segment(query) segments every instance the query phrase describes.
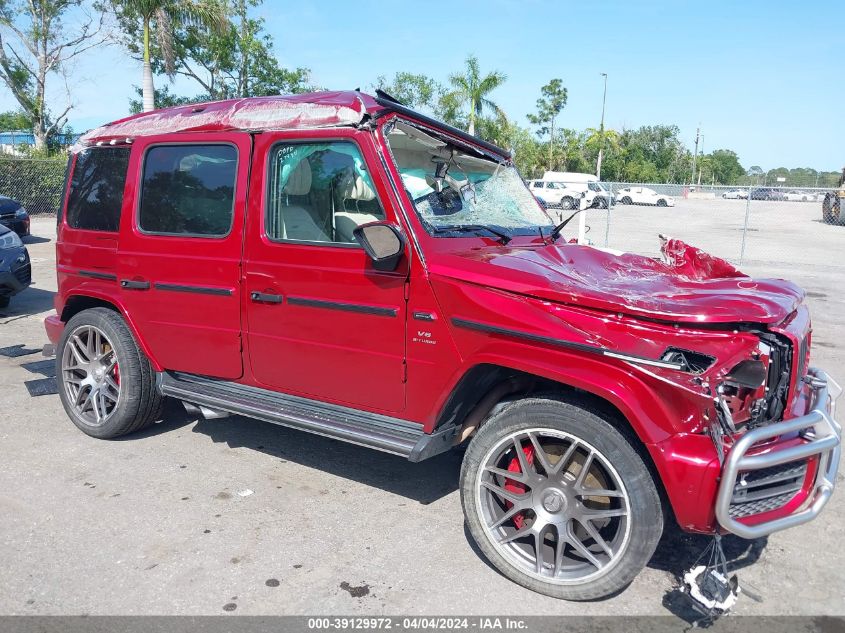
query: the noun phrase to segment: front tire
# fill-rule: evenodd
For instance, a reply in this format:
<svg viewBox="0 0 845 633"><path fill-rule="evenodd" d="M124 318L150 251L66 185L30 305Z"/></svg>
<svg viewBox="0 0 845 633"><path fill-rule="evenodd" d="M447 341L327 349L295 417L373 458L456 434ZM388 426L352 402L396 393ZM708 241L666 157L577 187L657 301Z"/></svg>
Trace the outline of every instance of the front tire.
<svg viewBox="0 0 845 633"><path fill-rule="evenodd" d="M628 586L651 558L663 531L663 512L656 486L642 458L620 432L596 411L585 405L544 398L531 398L509 405L482 426L467 448L461 471L461 498L467 526L478 546L491 563L509 579L536 592L566 600L590 600L609 596Z"/></svg>
<svg viewBox="0 0 845 633"><path fill-rule="evenodd" d="M667 207L667 201L663 199L659 199L657 202L657 206L660 207Z"/></svg>
<svg viewBox="0 0 845 633"><path fill-rule="evenodd" d="M629 205L632 204L632 200L630 197L626 196L620 200L621 203L625 205Z"/></svg>
<svg viewBox="0 0 845 633"><path fill-rule="evenodd" d="M569 196L566 196L561 199L560 206L563 210L570 210L576 207L575 199Z"/></svg>
<svg viewBox="0 0 845 633"><path fill-rule="evenodd" d="M66 325L58 347L56 357L60 399L71 421L87 435L102 439L110 439L140 430L160 418L164 399L156 388L154 374L149 361L137 345L131 332L118 312L105 308L94 308L77 313Z"/></svg>

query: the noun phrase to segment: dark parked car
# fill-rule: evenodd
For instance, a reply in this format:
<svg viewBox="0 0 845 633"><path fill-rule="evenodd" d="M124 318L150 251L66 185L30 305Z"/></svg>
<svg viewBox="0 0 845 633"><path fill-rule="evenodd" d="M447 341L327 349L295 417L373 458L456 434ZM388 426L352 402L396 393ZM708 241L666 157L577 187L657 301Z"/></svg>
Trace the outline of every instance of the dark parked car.
<svg viewBox="0 0 845 633"><path fill-rule="evenodd" d="M7 307L12 296L20 292L30 285L31 279L31 267L29 255L25 247L16 233L5 226L0 225L0 308Z"/></svg>
<svg viewBox="0 0 845 633"><path fill-rule="evenodd" d="M25 236L30 234L30 217L26 209L20 203L13 199L0 195L0 225L6 226L14 231L21 237Z"/></svg>
<svg viewBox="0 0 845 633"><path fill-rule="evenodd" d="M751 200L767 200L771 201L786 200L786 195L783 190L775 188L759 188L751 191Z"/></svg>

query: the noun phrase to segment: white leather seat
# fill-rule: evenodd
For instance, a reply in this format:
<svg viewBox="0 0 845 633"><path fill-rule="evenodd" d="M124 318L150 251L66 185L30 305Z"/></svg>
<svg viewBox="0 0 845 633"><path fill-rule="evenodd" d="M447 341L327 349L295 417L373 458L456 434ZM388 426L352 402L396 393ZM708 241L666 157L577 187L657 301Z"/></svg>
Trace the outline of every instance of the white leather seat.
<svg viewBox="0 0 845 633"><path fill-rule="evenodd" d="M355 241L353 234L354 229L361 225L380 220L380 217L371 213L360 212L355 209L355 204L349 205L345 203L344 210L335 213L335 230L337 241L350 243ZM365 202L374 200L376 197L375 193L369 185L360 175L352 174L343 184L342 194L345 201ZM350 206L353 210L347 210L346 206Z"/></svg>
<svg viewBox="0 0 845 633"><path fill-rule="evenodd" d="M310 241L331 241L324 231L319 228L306 208L298 205L282 205L281 226L282 239ZM285 196L304 196L309 194L312 186L312 173L308 159L302 159L291 174L283 190Z"/></svg>

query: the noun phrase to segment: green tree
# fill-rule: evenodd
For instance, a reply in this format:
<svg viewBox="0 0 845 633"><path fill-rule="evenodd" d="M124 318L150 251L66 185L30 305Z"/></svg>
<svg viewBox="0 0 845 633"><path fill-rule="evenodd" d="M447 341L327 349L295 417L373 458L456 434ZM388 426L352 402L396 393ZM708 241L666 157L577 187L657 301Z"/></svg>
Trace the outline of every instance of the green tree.
<svg viewBox="0 0 845 633"><path fill-rule="evenodd" d="M47 103L48 85L53 78L58 77L68 84L68 63L86 51L104 43L102 13L93 18L91 4L82 0L0 0L0 79L7 87L28 120L27 128L33 131L37 152L47 152L49 137L63 128L72 107L70 95L67 95L67 104L54 113Z"/></svg>
<svg viewBox="0 0 845 633"><path fill-rule="evenodd" d="M737 154L731 150L719 149L701 158L702 180L725 185L736 184L741 177L745 174L745 170L740 163Z"/></svg>
<svg viewBox="0 0 845 633"><path fill-rule="evenodd" d="M482 77L478 60L473 54L466 59L464 72L450 75L449 81L453 89L443 97L443 106L448 111L453 111L459 108L467 107L468 119L467 129L470 134L475 134L476 121L483 113L485 109L490 110L500 116L504 116L503 112L496 103L489 98L490 94L507 80L506 74L494 70Z"/></svg>
<svg viewBox="0 0 845 633"><path fill-rule="evenodd" d="M20 111L9 111L7 112L0 112L0 130L5 130L14 131L31 129L31 122L27 115Z"/></svg>
<svg viewBox="0 0 845 633"><path fill-rule="evenodd" d="M159 109L209 101L209 96L201 94L193 97L176 95L171 92L168 86L155 89L154 104L154 109ZM130 113L135 114L143 112L143 93L141 88L137 86L132 86L137 98L130 98L129 105Z"/></svg>
<svg viewBox="0 0 845 633"><path fill-rule="evenodd" d="M377 78L374 88L380 89L397 99L410 108L435 114L439 107L439 102L445 92L441 84L427 75L408 72L398 72L390 79L383 75Z"/></svg>
<svg viewBox="0 0 845 633"><path fill-rule="evenodd" d="M538 134L542 136L548 134L549 139L548 148L549 155L548 166L552 170L556 119L567 104L568 96L568 90L562 85L562 80L555 78L541 88L541 96L536 103L537 114L528 114L528 119L533 125L538 126Z"/></svg>
<svg viewBox="0 0 845 633"><path fill-rule="evenodd" d="M228 24L226 6L216 0L111 0L120 25L126 36L125 44L129 50L134 52L140 49L143 62L143 77L142 86L144 111L154 110L154 84L152 66L153 35L161 62L167 75L173 79L176 72L176 65L174 36L176 28L193 26L222 32Z"/></svg>

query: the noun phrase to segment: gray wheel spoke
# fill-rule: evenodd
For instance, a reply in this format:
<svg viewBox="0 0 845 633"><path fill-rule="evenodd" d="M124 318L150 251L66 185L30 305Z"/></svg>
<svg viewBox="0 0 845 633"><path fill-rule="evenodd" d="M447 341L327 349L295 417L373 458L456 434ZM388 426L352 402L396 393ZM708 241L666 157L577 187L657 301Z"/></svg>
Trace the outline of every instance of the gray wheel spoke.
<svg viewBox="0 0 845 633"><path fill-rule="evenodd" d="M612 556L612 551L610 547L589 520L578 521L604 552L610 557Z"/></svg>
<svg viewBox="0 0 845 633"><path fill-rule="evenodd" d="M69 341L69 346L78 365L88 364L89 360L85 353L85 346L80 340L78 335L74 334Z"/></svg>
<svg viewBox="0 0 845 633"><path fill-rule="evenodd" d="M535 559L535 570L538 575L542 573L544 561L543 558L543 531L541 530L534 533Z"/></svg>
<svg viewBox="0 0 845 633"><path fill-rule="evenodd" d="M602 569L603 564L580 540L571 530L568 530L567 540L578 553L592 564L597 569Z"/></svg>
<svg viewBox="0 0 845 633"><path fill-rule="evenodd" d="M522 505L515 505L500 517L492 524L488 526L491 529L495 529L499 527L519 513L525 509Z"/></svg>
<svg viewBox="0 0 845 633"><path fill-rule="evenodd" d="M622 508L614 509L595 509L583 508L580 513L581 517L586 521L590 521L616 517L627 516L627 510Z"/></svg>
<svg viewBox="0 0 845 633"><path fill-rule="evenodd" d="M540 444L539 440L534 433L528 433L528 436L534 448L535 460L539 462L547 475L548 475L552 472L553 468L552 464L549 462L547 454Z"/></svg>
<svg viewBox="0 0 845 633"><path fill-rule="evenodd" d="M491 466L485 466L484 470L504 478L510 479L527 485L528 477L523 474L501 469Z"/></svg>
<svg viewBox="0 0 845 633"><path fill-rule="evenodd" d="M520 468L522 474L527 477L531 469L528 463L521 441L518 437L513 437L513 443Z"/></svg>
<svg viewBox="0 0 845 633"><path fill-rule="evenodd" d="M555 577L559 574L562 568L564 550L567 542L564 534L562 534L560 528L558 528L556 537L554 567L553 573Z"/></svg>
<svg viewBox="0 0 845 633"><path fill-rule="evenodd" d="M493 493L504 499L510 501L516 505L521 504L530 497L530 493L516 493L495 485L489 482L482 482L482 485Z"/></svg>
<svg viewBox="0 0 845 633"><path fill-rule="evenodd" d="M582 488L578 490L578 495L584 497L599 497L622 498L625 496L623 492L616 490L602 489Z"/></svg>
<svg viewBox="0 0 845 633"><path fill-rule="evenodd" d="M563 471L571 459L579 445L577 441L573 441L567 450L554 465L552 474L557 475Z"/></svg>
<svg viewBox="0 0 845 633"><path fill-rule="evenodd" d="M590 451L584 461L574 484L574 489L579 490L583 488L584 481L592 465L594 457L594 453Z"/></svg>
<svg viewBox="0 0 845 633"><path fill-rule="evenodd" d="M519 529L514 532L499 539L499 544L505 544L509 543L514 540L524 537L532 533L533 531L531 526L525 526Z"/></svg>
<svg viewBox="0 0 845 633"><path fill-rule="evenodd" d="M106 385L114 392L116 397L119 393L120 388L118 384L114 380L111 376L105 375L105 381Z"/></svg>

